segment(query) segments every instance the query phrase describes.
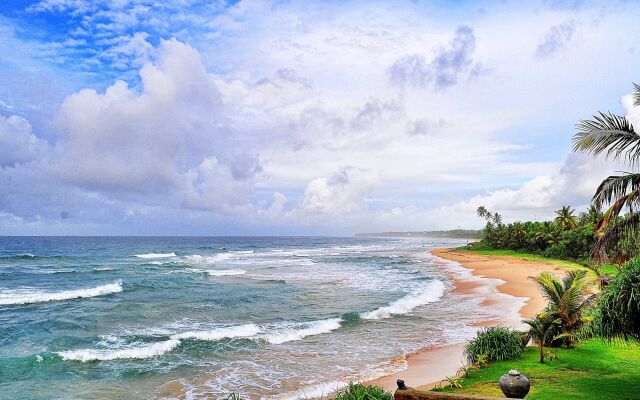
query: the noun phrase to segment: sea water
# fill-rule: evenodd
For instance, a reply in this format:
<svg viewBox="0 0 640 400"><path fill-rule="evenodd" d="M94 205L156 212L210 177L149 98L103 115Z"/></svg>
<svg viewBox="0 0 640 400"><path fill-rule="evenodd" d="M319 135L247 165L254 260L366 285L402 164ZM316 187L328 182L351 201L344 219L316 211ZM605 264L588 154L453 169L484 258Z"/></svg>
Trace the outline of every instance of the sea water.
<svg viewBox="0 0 640 400"><path fill-rule="evenodd" d="M220 399L237 390L247 399L297 399L323 395L350 382L373 378L405 368L403 356L420 348L461 342L474 333L470 323L483 317L476 300L453 293L446 262L429 255L432 248L461 245L464 241L440 239L264 237L5 237L0 239L0 399L199 399Z"/></svg>

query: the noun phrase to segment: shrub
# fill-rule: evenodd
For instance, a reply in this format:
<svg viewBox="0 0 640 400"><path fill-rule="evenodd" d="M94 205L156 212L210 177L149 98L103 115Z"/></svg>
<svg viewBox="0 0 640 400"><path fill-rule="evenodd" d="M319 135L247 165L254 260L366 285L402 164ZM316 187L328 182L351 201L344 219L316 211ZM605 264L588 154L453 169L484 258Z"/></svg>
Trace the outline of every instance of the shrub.
<svg viewBox="0 0 640 400"><path fill-rule="evenodd" d="M626 263L619 273L608 285L602 293L598 304L597 321L597 326L602 337L608 339L623 338L627 341L629 338L640 339L640 259L635 259Z"/></svg>
<svg viewBox="0 0 640 400"><path fill-rule="evenodd" d="M335 397L335 400L393 400L393 396L390 392L385 392L383 388L379 386L365 386L361 384L349 383L348 387L338 392Z"/></svg>
<svg viewBox="0 0 640 400"><path fill-rule="evenodd" d="M478 361L478 356L485 355L489 361L500 361L520 359L524 351L519 333L511 329L500 326L481 329L477 334L465 347L465 354L469 362L473 364Z"/></svg>

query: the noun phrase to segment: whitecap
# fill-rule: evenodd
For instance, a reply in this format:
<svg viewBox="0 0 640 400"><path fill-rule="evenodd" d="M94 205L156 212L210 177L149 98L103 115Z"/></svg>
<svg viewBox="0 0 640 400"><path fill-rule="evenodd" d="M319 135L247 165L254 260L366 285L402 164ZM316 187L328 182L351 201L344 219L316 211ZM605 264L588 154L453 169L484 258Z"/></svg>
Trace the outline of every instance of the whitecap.
<svg viewBox="0 0 640 400"><path fill-rule="evenodd" d="M228 276L241 275L246 274L247 271L242 269L227 269L225 270L207 270L206 272L211 276Z"/></svg>
<svg viewBox="0 0 640 400"><path fill-rule="evenodd" d="M86 298L100 296L115 293L122 292L122 282L115 282L115 283L103 285L92 288L71 290L58 292L35 291L31 289L19 289L0 293L0 305L15 305L66 300L78 298Z"/></svg>
<svg viewBox="0 0 640 400"><path fill-rule="evenodd" d="M192 339L206 341L215 341L223 339L240 338L248 338L257 335L261 330L256 324L246 324L237 326L224 327L206 331L188 331L180 334L174 335L170 338L175 339Z"/></svg>
<svg viewBox="0 0 640 400"><path fill-rule="evenodd" d="M163 258L176 257L176 254L173 252L169 253L147 253L134 255L134 257L145 259Z"/></svg>
<svg viewBox="0 0 640 400"><path fill-rule="evenodd" d="M211 256L193 255L185 256L184 259L188 264L213 264L229 259L234 255L231 253L219 253Z"/></svg>
<svg viewBox="0 0 640 400"><path fill-rule="evenodd" d="M291 324L281 329L277 329L272 333L263 336L263 338L272 344L280 344L292 341L300 340L306 337L327 333L340 328L342 320L341 318L332 318L330 319L320 320L307 323L301 323Z"/></svg>
<svg viewBox="0 0 640 400"><path fill-rule="evenodd" d="M433 280L423 287L410 293L399 299L392 302L388 305L369 312L362 313L360 318L367 319L376 319L387 318L395 314L405 314L411 311L417 307L423 305L437 301L443 296L445 288L444 284L438 280Z"/></svg>
<svg viewBox="0 0 640 400"><path fill-rule="evenodd" d="M83 362L96 361L105 361L119 359L143 359L158 356L166 353L174 349L180 344L180 340L176 339L171 339L154 343L146 346L134 347L116 350L100 350L86 349L57 352L64 360L74 360Z"/></svg>

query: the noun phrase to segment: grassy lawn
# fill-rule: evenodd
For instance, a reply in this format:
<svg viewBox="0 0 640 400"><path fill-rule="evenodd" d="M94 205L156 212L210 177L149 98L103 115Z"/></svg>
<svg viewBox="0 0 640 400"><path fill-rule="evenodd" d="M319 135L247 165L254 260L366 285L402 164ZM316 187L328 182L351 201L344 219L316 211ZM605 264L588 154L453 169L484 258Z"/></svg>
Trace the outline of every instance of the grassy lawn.
<svg viewBox="0 0 640 400"><path fill-rule="evenodd" d="M528 348L523 359L515 361L496 362L476 372L472 372L469 377L463 380L463 388L454 390L447 388L442 390L464 393L497 396L503 396L497 384L499 377L514 367L530 379L532 386L526 400L590 399L609 399L613 400L640 399L640 346L636 344L630 345L622 344L607 344L597 338L580 343L576 349L550 349L558 355L559 359L540 364L538 350L532 347Z"/></svg>
<svg viewBox="0 0 640 400"><path fill-rule="evenodd" d="M482 249L469 249L467 246L457 247L457 250L478 254L494 256L509 256L521 258L527 260L538 261L542 261L568 268L585 268L581 265L572 261L560 259L549 258L536 254L515 251L513 250L492 249L488 250Z"/></svg>

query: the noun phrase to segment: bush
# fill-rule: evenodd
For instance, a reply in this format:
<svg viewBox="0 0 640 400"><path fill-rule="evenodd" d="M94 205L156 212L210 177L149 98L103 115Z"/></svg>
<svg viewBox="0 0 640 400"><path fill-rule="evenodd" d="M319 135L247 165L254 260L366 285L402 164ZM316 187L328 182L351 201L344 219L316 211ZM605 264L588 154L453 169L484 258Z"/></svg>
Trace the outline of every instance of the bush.
<svg viewBox="0 0 640 400"><path fill-rule="evenodd" d="M385 392L383 388L379 386L366 386L359 384L350 383L348 387L338 392L334 400L393 400L393 396L390 392Z"/></svg>
<svg viewBox="0 0 640 400"><path fill-rule="evenodd" d="M619 273L602 292L598 305L597 324L601 337L608 339L623 338L627 340L631 338L640 340L640 259L635 259L626 263Z"/></svg>
<svg viewBox="0 0 640 400"><path fill-rule="evenodd" d="M558 243L550 246L543 252L543 256L549 258L555 258L559 259L566 258L567 256L567 249L565 244L563 243Z"/></svg>
<svg viewBox="0 0 640 400"><path fill-rule="evenodd" d="M500 326L481 329L477 334L465 347L465 355L470 363L475 364L478 360L478 356L486 356L489 361L500 361L520 359L523 355L524 349L521 338L519 333L511 329Z"/></svg>

